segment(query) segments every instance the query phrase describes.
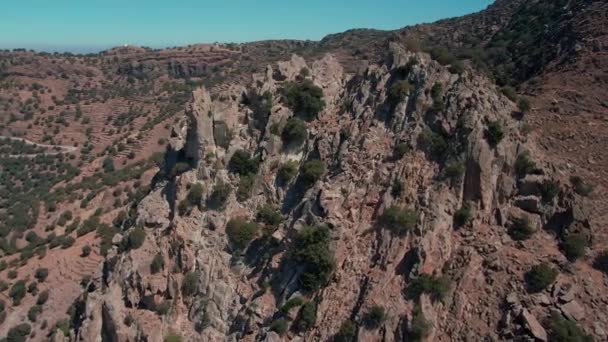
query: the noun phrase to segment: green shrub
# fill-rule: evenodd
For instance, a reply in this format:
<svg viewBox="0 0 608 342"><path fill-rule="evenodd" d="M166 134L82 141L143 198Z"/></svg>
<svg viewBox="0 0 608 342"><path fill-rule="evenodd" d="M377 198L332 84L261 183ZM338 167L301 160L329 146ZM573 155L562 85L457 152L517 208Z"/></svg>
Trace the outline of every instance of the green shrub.
<svg viewBox="0 0 608 342"><path fill-rule="evenodd" d="M295 146L299 146L303 144L307 138L308 134L307 128L305 122L297 118L291 117L286 123L281 135L283 142L287 145Z"/></svg>
<svg viewBox="0 0 608 342"><path fill-rule="evenodd" d="M277 174L281 182L285 183L285 184L290 182L297 173L298 169L298 164L294 161L288 161L280 166L280 167Z"/></svg>
<svg viewBox="0 0 608 342"><path fill-rule="evenodd" d="M519 110L523 113L527 113L531 108L531 107L530 103L528 99L523 97L520 97L518 102L518 106Z"/></svg>
<svg viewBox="0 0 608 342"><path fill-rule="evenodd" d="M442 111L444 109L443 94L442 96L443 90L443 86L440 82L436 82L431 89L431 94L433 101L433 103L432 110L436 112Z"/></svg>
<svg viewBox="0 0 608 342"><path fill-rule="evenodd" d="M401 66L396 69L396 74L400 77L404 78L408 76L411 72L413 69L413 67L419 64L419 61L414 57L410 57L408 61L405 65Z"/></svg>
<svg viewBox="0 0 608 342"><path fill-rule="evenodd" d="M494 121L489 123L485 132L485 137L490 146L495 147L503 140L505 134L504 131L503 127L501 123L497 121Z"/></svg>
<svg viewBox="0 0 608 342"><path fill-rule="evenodd" d="M394 149L393 151L393 155L395 159L395 160L399 160L403 158L410 150L410 148L408 144L404 143L399 143L397 144L396 144Z"/></svg>
<svg viewBox="0 0 608 342"><path fill-rule="evenodd" d="M514 88L510 86L505 86L501 88L501 92L508 98L512 101L515 102L517 99L517 94Z"/></svg>
<svg viewBox="0 0 608 342"><path fill-rule="evenodd" d="M573 261L583 256L588 245L588 239L584 234L580 233L572 233L567 235L564 239L562 246L564 252L567 258L571 261Z"/></svg>
<svg viewBox="0 0 608 342"><path fill-rule="evenodd" d="M298 307L304 304L305 302L303 298L299 296L289 299L279 310L283 313L288 314L290 310L296 307Z"/></svg>
<svg viewBox="0 0 608 342"><path fill-rule="evenodd" d="M6 336L6 341L9 342L25 342L27 339L31 332L31 326L26 323L22 323L18 325L11 328L8 332Z"/></svg>
<svg viewBox="0 0 608 342"><path fill-rule="evenodd" d="M49 272L48 268L38 268L35 272L35 278L40 282L44 282L48 276Z"/></svg>
<svg viewBox="0 0 608 342"><path fill-rule="evenodd" d="M548 320L548 326L550 341L557 342L593 342L594 340L591 335L587 335L575 322L565 319L558 312L553 312Z"/></svg>
<svg viewBox="0 0 608 342"><path fill-rule="evenodd" d="M541 292L553 283L556 279L558 275L558 271L554 269L547 263L542 263L532 267L525 275L525 280L527 284L528 291L532 293Z"/></svg>
<svg viewBox="0 0 608 342"><path fill-rule="evenodd" d="M14 306L18 306L23 298L25 297L26 291L26 285L24 280L19 280L15 283L14 283L9 292L9 296L13 299L13 304Z"/></svg>
<svg viewBox="0 0 608 342"><path fill-rule="evenodd" d="M158 315L163 316L167 314L171 308L172 304L173 303L169 300L165 300L160 303L154 305L154 310Z"/></svg>
<svg viewBox="0 0 608 342"><path fill-rule="evenodd" d="M279 211L272 206L267 204L259 208L256 216L256 220L268 226L272 227L276 227L280 225L283 221L283 217Z"/></svg>
<svg viewBox="0 0 608 342"><path fill-rule="evenodd" d="M462 207L455 212L454 217L454 223L456 227L461 227L467 225L471 220L473 215L471 206L469 203L465 203Z"/></svg>
<svg viewBox="0 0 608 342"><path fill-rule="evenodd" d="M229 197L232 190L231 186L229 184L225 183L220 180L214 185L213 191L208 200L208 206L215 209L221 209L225 204Z"/></svg>
<svg viewBox="0 0 608 342"><path fill-rule="evenodd" d="M550 180L545 180L541 185L541 192L542 200L545 202L550 202L558 195L560 190L558 182Z"/></svg>
<svg viewBox="0 0 608 342"><path fill-rule="evenodd" d="M430 153L432 157L440 159L446 155L448 151L448 145L446 139L441 135L430 130L430 129L426 129L422 131L419 137L420 143L426 147Z"/></svg>
<svg viewBox="0 0 608 342"><path fill-rule="evenodd" d="M287 83L284 88L284 94L287 104L294 112L297 115L308 121L315 119L320 111L322 111L325 107L325 103L323 100L323 93L322 89L316 86L309 80L303 80L299 82Z"/></svg>
<svg viewBox="0 0 608 342"><path fill-rule="evenodd" d="M536 170L536 165L530 158L529 153L523 152L517 156L514 166L516 174L519 178L522 178L529 174L533 174Z"/></svg>
<svg viewBox="0 0 608 342"><path fill-rule="evenodd" d="M356 336L357 332L357 330L356 326L354 322L350 320L347 320L342 323L339 330L334 337L334 341L337 342L352 342Z"/></svg>
<svg viewBox="0 0 608 342"><path fill-rule="evenodd" d="M128 237L128 247L131 249L136 249L140 248L143 244L145 240L146 236L146 233L144 229L140 227L135 227L131 232Z"/></svg>
<svg viewBox="0 0 608 342"><path fill-rule="evenodd" d="M159 272L164 269L165 263L162 254L159 253L155 255L153 259L150 267L152 275L153 274L155 274Z"/></svg>
<svg viewBox="0 0 608 342"><path fill-rule="evenodd" d="M8 278L11 279L16 279L18 275L17 271L15 270L10 270L7 275Z"/></svg>
<svg viewBox="0 0 608 342"><path fill-rule="evenodd" d="M460 75L464 72L465 68L463 63L461 61L455 60L451 65L449 69L450 73Z"/></svg>
<svg viewBox="0 0 608 342"><path fill-rule="evenodd" d="M248 175L253 175L257 174L259 165L258 160L254 158L252 158L250 153L242 150L236 150L232 156L228 164L228 170L233 173L243 176Z"/></svg>
<svg viewBox="0 0 608 342"><path fill-rule="evenodd" d="M300 283L305 291L313 291L326 285L330 278L335 266L334 252L330 247L331 238L329 229L326 226L308 227L303 228L296 237L291 247L290 256L294 262L303 268L299 278Z"/></svg>
<svg viewBox="0 0 608 342"><path fill-rule="evenodd" d="M414 228L417 222L418 216L414 210L401 208L394 205L384 210L382 214L379 219L379 223L384 227L388 229L393 233L397 235L403 235Z"/></svg>
<svg viewBox="0 0 608 342"><path fill-rule="evenodd" d="M33 305L35 306L30 307L27 314L28 318L31 322L36 322L36 320L38 316L42 311L42 307L38 305Z"/></svg>
<svg viewBox="0 0 608 342"><path fill-rule="evenodd" d="M300 310L298 315L297 326L298 330L302 331L306 331L312 328L316 322L317 316L317 304L312 301L303 305Z"/></svg>
<svg viewBox="0 0 608 342"><path fill-rule="evenodd" d="M396 198L400 197L403 191L404 186L402 181L401 181L398 179L394 179L392 184L391 187L391 195Z"/></svg>
<svg viewBox="0 0 608 342"><path fill-rule="evenodd" d="M86 257L89 256L92 250L90 246L88 245L86 245L82 247L81 251L81 255L82 257Z"/></svg>
<svg viewBox="0 0 608 342"><path fill-rule="evenodd" d="M419 304L414 306L412 314L412 319L410 327L408 332L409 336L412 341L421 341L425 339L430 333L432 328L432 324L425 318L421 308Z"/></svg>
<svg viewBox="0 0 608 342"><path fill-rule="evenodd" d="M395 105L405 100L411 91L413 86L407 81L405 80L401 80L394 83L391 87L388 94L388 99L391 104Z"/></svg>
<svg viewBox="0 0 608 342"><path fill-rule="evenodd" d="M301 176L303 181L307 186L311 186L315 183L322 177L325 172L325 167L324 163L320 160L311 160L304 163L301 168Z"/></svg>
<svg viewBox="0 0 608 342"><path fill-rule="evenodd" d="M170 334L172 335L169 335L164 338L164 342L182 342L182 338L181 335L174 334Z"/></svg>
<svg viewBox="0 0 608 342"><path fill-rule="evenodd" d="M442 65L447 65L452 64L455 60L454 56L444 47L433 47L429 49L428 48L427 52L430 53L432 59L437 61L438 62Z"/></svg>
<svg viewBox="0 0 608 342"><path fill-rule="evenodd" d="M374 305L363 317L363 324L367 329L371 330L379 328L383 324L386 319L386 315L385 311L383 307L378 305Z"/></svg>
<svg viewBox="0 0 608 342"><path fill-rule="evenodd" d="M531 224L527 216L519 218L513 218L509 230L509 234L511 238L518 241L522 241L531 238L535 231L534 227Z"/></svg>
<svg viewBox="0 0 608 342"><path fill-rule="evenodd" d="M251 195L252 189L255 181L255 177L252 175L246 175L240 177L239 184L238 189L237 187L236 197L238 201L242 202L248 199Z"/></svg>
<svg viewBox="0 0 608 342"><path fill-rule="evenodd" d="M593 191L593 186L587 183L579 176L572 176L571 178L570 176L570 181L576 193L582 196L586 196L590 195Z"/></svg>
<svg viewBox="0 0 608 342"><path fill-rule="evenodd" d="M245 250L249 244L256 236L259 230L259 226L253 222L249 222L242 218L232 218L227 224L226 229L226 233L233 249L237 251Z"/></svg>
<svg viewBox="0 0 608 342"><path fill-rule="evenodd" d="M461 181L464 176L466 170L464 162L460 161L455 161L450 163L446 166L446 167L444 171L445 173L445 177L449 180L452 185L456 185L457 184Z"/></svg>
<svg viewBox="0 0 608 342"><path fill-rule="evenodd" d="M184 277L182 284L182 287L181 287L183 295L188 297L193 295L197 293L198 289L199 281L199 274L196 272L188 272Z"/></svg>
<svg viewBox="0 0 608 342"><path fill-rule="evenodd" d="M202 184L198 183L193 183L195 184L192 184L187 195L186 200L187 200L189 205L194 206L198 206L199 208L203 197L204 188Z"/></svg>
<svg viewBox="0 0 608 342"><path fill-rule="evenodd" d="M47 301L49 297L49 293L48 290L44 290L46 291L42 291L38 296L36 301L36 305L44 305Z"/></svg>
<svg viewBox="0 0 608 342"><path fill-rule="evenodd" d="M408 299L417 299L422 293L427 294L434 300L442 300L448 292L450 287L450 281L445 277L438 277L428 274L422 274L417 278L412 280L406 289L405 293Z"/></svg>
<svg viewBox="0 0 608 342"><path fill-rule="evenodd" d="M279 318L271 323L270 327L269 327L271 331L273 331L280 335L284 335L288 330L289 326L288 321L283 318Z"/></svg>

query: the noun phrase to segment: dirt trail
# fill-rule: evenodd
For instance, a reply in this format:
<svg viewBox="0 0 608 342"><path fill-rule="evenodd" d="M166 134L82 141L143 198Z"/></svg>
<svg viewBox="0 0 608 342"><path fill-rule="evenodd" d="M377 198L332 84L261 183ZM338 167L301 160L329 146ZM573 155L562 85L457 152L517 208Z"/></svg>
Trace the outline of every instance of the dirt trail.
<svg viewBox="0 0 608 342"><path fill-rule="evenodd" d="M34 142L27 139L15 137L11 137L5 136L0 135L0 139L6 139L24 142L25 144L43 148L55 149L59 149L59 151L53 152L47 152L42 154L48 155L52 155L60 153L68 153L77 151L77 147L71 146L55 145L43 144ZM13 156L35 156L40 154L31 154L29 155L10 155Z"/></svg>

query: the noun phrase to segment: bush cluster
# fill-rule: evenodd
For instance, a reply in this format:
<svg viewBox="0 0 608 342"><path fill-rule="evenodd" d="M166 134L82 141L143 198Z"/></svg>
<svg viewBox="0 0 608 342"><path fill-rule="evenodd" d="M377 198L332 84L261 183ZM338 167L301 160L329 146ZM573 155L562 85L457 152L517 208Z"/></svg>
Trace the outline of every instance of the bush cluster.
<svg viewBox="0 0 608 342"><path fill-rule="evenodd" d="M297 118L293 117L288 119L282 132L281 135L283 142L287 145L296 146L300 146L306 141L308 134L307 128L305 122Z"/></svg>
<svg viewBox="0 0 608 342"><path fill-rule="evenodd" d="M299 278L300 283L305 291L313 291L326 285L334 269L335 265L334 253L330 246L331 237L329 228L325 226L317 226L313 227L307 226L297 235L291 247L290 256L293 262L304 268Z"/></svg>
<svg viewBox="0 0 608 342"><path fill-rule="evenodd" d="M528 218L525 216L520 218L518 217L512 219L510 227L508 232L512 239L519 241L527 240L527 239L531 238L535 231L534 227L533 227Z"/></svg>
<svg viewBox="0 0 608 342"><path fill-rule="evenodd" d="M304 163L301 168L301 177L303 181L306 186L311 186L315 183L322 177L325 172L325 164L320 160L311 160Z"/></svg>
<svg viewBox="0 0 608 342"><path fill-rule="evenodd" d="M393 233L397 235L403 235L414 228L416 224L418 219L418 215L415 211L410 209L406 209L393 205L386 209L385 209L379 219L379 223L384 227L388 229Z"/></svg>
<svg viewBox="0 0 608 342"><path fill-rule="evenodd" d="M325 107L325 103L323 100L323 93L322 89L316 86L309 80L306 79L298 82L287 83L283 90L284 96L288 105L294 112L297 115L308 121L315 119L320 111L322 111Z"/></svg>
<svg viewBox="0 0 608 342"><path fill-rule="evenodd" d="M297 173L298 171L298 166L296 162L294 161L288 161L280 166L280 167L277 174L280 181L285 184L289 183Z"/></svg>
<svg viewBox="0 0 608 342"><path fill-rule="evenodd" d="M495 147L502 141L505 135L504 130L502 124L498 121L494 121L489 123L485 132L485 137L490 146Z"/></svg>
<svg viewBox="0 0 608 342"><path fill-rule="evenodd" d="M556 312L552 312L547 324L551 341L560 342L593 342L594 340L592 336L588 335L574 322L566 319Z"/></svg>
<svg viewBox="0 0 608 342"><path fill-rule="evenodd" d="M231 192L232 192L232 188L229 184L225 183L220 180L215 185L211 194L208 199L208 207L215 209L221 209L225 204L229 197Z"/></svg>
<svg viewBox="0 0 608 342"><path fill-rule="evenodd" d="M405 291L406 295L409 299L417 299L422 293L430 295L431 299L436 300L441 300L445 297L449 290L450 286L450 281L445 277L438 277L428 274L422 274L417 278L412 280L408 286Z"/></svg>
<svg viewBox="0 0 608 342"><path fill-rule="evenodd" d="M405 100L411 91L412 87L408 81L404 80L401 80L394 83L391 87L388 94L388 99L391 104L395 105Z"/></svg>
<svg viewBox="0 0 608 342"><path fill-rule="evenodd" d="M232 156L228 164L228 170L232 172L241 176L251 175L255 175L258 171L259 163L257 159L252 157L250 153L242 150L236 150Z"/></svg>
<svg viewBox="0 0 608 342"><path fill-rule="evenodd" d="M533 293L540 292L542 291L552 284L556 279L558 275L558 271L553 268L547 263L542 263L532 267L525 275L525 280L527 284L528 290Z"/></svg>
<svg viewBox="0 0 608 342"><path fill-rule="evenodd" d="M226 233L228 237L230 243L234 250L239 251L245 250L249 244L257 235L259 231L259 227L256 223L248 221L242 218L232 218L227 224L226 229Z"/></svg>
<svg viewBox="0 0 608 342"><path fill-rule="evenodd" d="M374 305L376 306L371 307L369 311L364 314L363 319L363 324L367 329L371 330L379 328L383 324L386 319L386 315L384 307L378 305Z"/></svg>

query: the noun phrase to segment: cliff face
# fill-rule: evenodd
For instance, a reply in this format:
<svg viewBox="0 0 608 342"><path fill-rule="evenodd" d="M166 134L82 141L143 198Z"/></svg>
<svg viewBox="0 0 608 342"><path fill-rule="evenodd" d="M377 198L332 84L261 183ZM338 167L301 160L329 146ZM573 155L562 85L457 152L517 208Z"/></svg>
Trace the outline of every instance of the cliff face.
<svg viewBox="0 0 608 342"><path fill-rule="evenodd" d="M554 310L577 321L600 338L606 323L599 298L606 290L600 274L583 266L572 267L558 249L550 229L562 234L572 231L589 233L590 225L581 207L581 197L573 194L553 165L534 165L528 175L516 171L517 156L529 155L534 159L535 148L522 133L522 123L512 118L517 109L488 79L470 70L455 75L425 54L409 52L391 44L388 62L371 65L359 75L347 74L331 54L309 64L297 56L269 68L247 87L233 86L212 97L203 87L194 91L188 114L174 125L163 171L156 177L150 194L139 203L137 218L148 235L142 247L124 252L115 247L105 260L101 285L87 294L80 322L69 339L91 341L160 341L174 333L189 341L279 341L283 340L326 341L336 335L346 321L352 320L359 341L399 341L414 337L424 324L426 340L500 340L524 335L547 341L547 333L540 322ZM328 282L318 290L306 291L301 280L306 268L289 260L300 231L306 226L329 226L329 250L336 260ZM324 110L307 124L308 137L300 147L286 146L278 131L294 113L281 99L286 82L308 79L323 90ZM257 236L246 249L236 250L227 237L226 225L236 217L255 221L257 211L266 204L279 209L284 219L277 229ZM532 295L525 290L523 275L532 266L548 259L563 271L548 292ZM242 178L225 168L237 150L248 151L260 161L247 196L241 196ZM286 183L278 175L281 166L293 161L299 167L310 160L321 160L326 166L322 178L304 187L302 173ZM413 226L403 235L387 229L381 216L394 206L416 213ZM272 106L264 126L257 128L253 111L241 101L245 93L272 94ZM412 299L407 289L430 274L448 284L440 299L426 292ZM317 305L312 324L301 327L303 312L296 308L280 310L289 300L300 297ZM527 221L534 238L515 242L507 232L514 223ZM221 208L210 204L217 183L230 184L233 190ZM190 190L202 185L202 197L187 211L178 208ZM384 315L378 324L369 324L372 307L383 307ZM554 196L543 196L543 185L550 180L559 185ZM152 275L151 264L157 254L164 260L164 267ZM405 80L410 85L395 98L394 85ZM462 226L457 222L464 208L470 208L470 217ZM497 142L490 137L498 125L504 137ZM289 329L283 334L277 322L287 322Z"/></svg>

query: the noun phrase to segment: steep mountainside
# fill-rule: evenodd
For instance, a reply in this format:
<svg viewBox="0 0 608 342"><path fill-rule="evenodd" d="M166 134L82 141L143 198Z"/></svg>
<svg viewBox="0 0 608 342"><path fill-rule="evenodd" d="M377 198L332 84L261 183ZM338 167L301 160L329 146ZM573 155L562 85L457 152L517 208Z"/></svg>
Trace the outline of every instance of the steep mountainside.
<svg viewBox="0 0 608 342"><path fill-rule="evenodd" d="M0 335L11 341L421 341L483 340L600 341L608 339L608 262L606 180L608 161L602 152L607 148L608 4L602 1L535 1L499 0L483 12L395 31L351 30L316 42L286 41L204 45L158 50L126 46L91 55L49 54L20 51L0 51Z"/></svg>

